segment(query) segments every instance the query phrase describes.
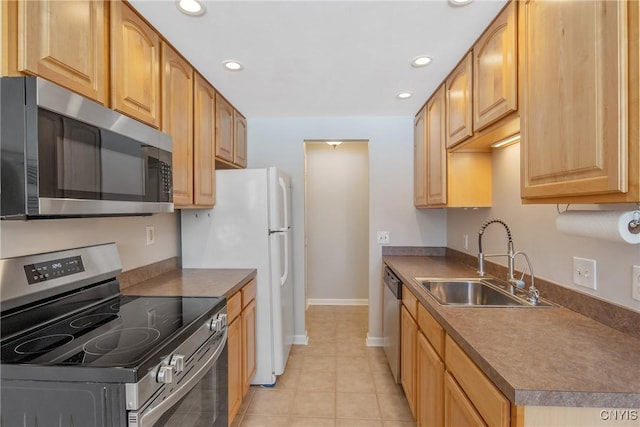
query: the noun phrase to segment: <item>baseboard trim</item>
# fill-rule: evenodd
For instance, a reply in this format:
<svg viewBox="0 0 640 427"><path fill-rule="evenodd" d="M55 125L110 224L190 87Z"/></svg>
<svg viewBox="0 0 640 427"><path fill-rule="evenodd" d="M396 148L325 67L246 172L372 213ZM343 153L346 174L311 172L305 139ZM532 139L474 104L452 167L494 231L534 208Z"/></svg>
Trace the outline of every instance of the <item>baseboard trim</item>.
<svg viewBox="0 0 640 427"><path fill-rule="evenodd" d="M305 331L306 332L302 335L294 335L293 340L293 344L296 345L308 345L309 337L308 338L308 333Z"/></svg>
<svg viewBox="0 0 640 427"><path fill-rule="evenodd" d="M373 337L368 335L370 334L367 334L366 345L369 347L383 347L384 345L384 337Z"/></svg>
<svg viewBox="0 0 640 427"><path fill-rule="evenodd" d="M327 305L348 306L364 306L368 305L368 299L307 299L307 306L314 305Z"/></svg>

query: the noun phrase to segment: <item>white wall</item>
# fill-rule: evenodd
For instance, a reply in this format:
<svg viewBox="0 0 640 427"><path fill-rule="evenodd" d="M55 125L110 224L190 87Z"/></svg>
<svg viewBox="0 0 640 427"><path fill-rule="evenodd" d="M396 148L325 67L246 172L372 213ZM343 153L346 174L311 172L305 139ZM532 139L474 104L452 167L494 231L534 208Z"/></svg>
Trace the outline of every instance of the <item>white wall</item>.
<svg viewBox="0 0 640 427"><path fill-rule="evenodd" d="M0 258L6 258L29 254L65 249L116 241L124 271L174 257L179 255L179 214L159 214L150 216L97 218L59 219L20 221L0 221ZM155 244L146 246L146 225L155 226Z"/></svg>
<svg viewBox="0 0 640 427"><path fill-rule="evenodd" d="M248 168L278 166L292 178L293 239L294 261L295 335L305 334L304 311L305 302L304 287L304 140L333 139L352 139L369 140L369 336L373 341L381 336L381 247L375 241L375 230L386 230L390 232L390 245L433 246L446 246L446 212L442 210L416 210L413 205L413 117L320 117L314 118L248 119Z"/></svg>
<svg viewBox="0 0 640 427"><path fill-rule="evenodd" d="M640 265L640 245L610 242L605 240L572 236L558 232L555 227L557 205L522 205L520 198L520 164L519 144L493 151L493 207L477 210L448 209L447 246L473 255L477 253L477 231L485 220L494 217L504 219L512 230L515 249L525 251L530 258L536 275L547 280L635 310L640 312L640 302L631 299L632 265ZM572 270L573 256L597 260L597 291L573 285ZM506 249L506 233L499 224L492 224L485 232L483 239L483 252L488 253L504 253ZM571 205L569 209L634 210L636 204L620 205ZM463 234L469 234L469 250L463 248ZM517 267L520 271L524 268L523 260L518 260ZM505 265L503 258L495 258L491 260ZM566 205L561 205L559 209L565 209Z"/></svg>
<svg viewBox="0 0 640 427"><path fill-rule="evenodd" d="M323 142L309 142L305 143L306 165L306 208L307 254L306 262L307 298L319 303L352 303L368 299L369 277L368 237L369 231L369 202L368 141L348 141L335 148Z"/></svg>

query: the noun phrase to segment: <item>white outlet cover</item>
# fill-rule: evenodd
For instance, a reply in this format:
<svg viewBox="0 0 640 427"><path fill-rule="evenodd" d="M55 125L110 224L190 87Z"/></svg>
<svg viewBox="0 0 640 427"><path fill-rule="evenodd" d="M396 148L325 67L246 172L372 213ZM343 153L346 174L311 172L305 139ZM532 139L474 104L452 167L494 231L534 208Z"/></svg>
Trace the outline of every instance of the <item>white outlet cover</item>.
<svg viewBox="0 0 640 427"><path fill-rule="evenodd" d="M146 243L147 245L151 245L155 243L155 227L153 226L146 226Z"/></svg>
<svg viewBox="0 0 640 427"><path fill-rule="evenodd" d="M377 231L377 243L382 244L390 243L389 242L390 238L389 237L389 232L387 231Z"/></svg>
<svg viewBox="0 0 640 427"><path fill-rule="evenodd" d="M632 298L635 300L640 301L640 266L636 265L633 266L632 277Z"/></svg>
<svg viewBox="0 0 640 427"><path fill-rule="evenodd" d="M596 274L596 261L594 260L576 257L573 257L573 282L577 285L594 290L597 289Z"/></svg>

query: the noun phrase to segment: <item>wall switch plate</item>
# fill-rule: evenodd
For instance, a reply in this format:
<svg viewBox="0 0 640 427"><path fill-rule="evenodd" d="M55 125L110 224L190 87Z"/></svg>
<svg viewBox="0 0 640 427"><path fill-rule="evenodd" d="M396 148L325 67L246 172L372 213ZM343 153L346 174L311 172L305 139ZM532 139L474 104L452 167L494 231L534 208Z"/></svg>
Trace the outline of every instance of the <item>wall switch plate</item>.
<svg viewBox="0 0 640 427"><path fill-rule="evenodd" d="M377 243L382 244L388 244L390 241L389 232L387 231L377 231Z"/></svg>
<svg viewBox="0 0 640 427"><path fill-rule="evenodd" d="M153 226L146 226L146 244L149 245L153 245L155 242L155 227Z"/></svg>
<svg viewBox="0 0 640 427"><path fill-rule="evenodd" d="M636 265L634 265L632 275L633 273L632 280L632 298L635 300L640 301L640 266Z"/></svg>
<svg viewBox="0 0 640 427"><path fill-rule="evenodd" d="M574 284L594 290L597 289L596 276L596 262L595 260L573 257L573 280Z"/></svg>

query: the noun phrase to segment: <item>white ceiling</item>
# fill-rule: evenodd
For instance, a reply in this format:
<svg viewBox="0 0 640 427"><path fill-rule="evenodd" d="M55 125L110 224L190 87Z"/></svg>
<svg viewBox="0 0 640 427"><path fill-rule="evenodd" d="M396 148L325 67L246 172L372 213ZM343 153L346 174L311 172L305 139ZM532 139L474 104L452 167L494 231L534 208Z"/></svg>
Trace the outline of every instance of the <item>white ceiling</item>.
<svg viewBox="0 0 640 427"><path fill-rule="evenodd" d="M283 1L207 0L205 16L189 17L179 12L173 0L131 0L132 5L248 118L306 116L413 116L505 4L505 0L476 0L463 7L452 6L447 0L381 1L354 0L350 1L317 1L295 0ZM433 56L432 64L424 68L411 68L410 60L420 54ZM220 65L226 59L234 59L245 65L242 72L228 72ZM395 97L400 91L411 91L414 97L401 101Z"/></svg>

